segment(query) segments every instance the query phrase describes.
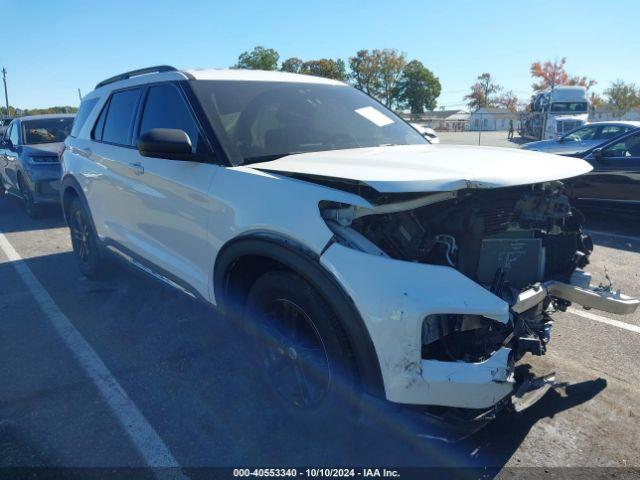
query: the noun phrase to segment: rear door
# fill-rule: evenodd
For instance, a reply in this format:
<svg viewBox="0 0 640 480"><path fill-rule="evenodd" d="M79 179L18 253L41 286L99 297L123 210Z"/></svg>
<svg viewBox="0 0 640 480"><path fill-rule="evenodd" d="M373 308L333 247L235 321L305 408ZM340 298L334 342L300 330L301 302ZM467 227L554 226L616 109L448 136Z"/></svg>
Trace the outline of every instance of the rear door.
<svg viewBox="0 0 640 480"><path fill-rule="evenodd" d="M83 185L99 235L109 241L114 241L129 249L137 248L139 241L136 237L138 215L137 211L145 209L145 205L139 200L137 179L131 173L137 160L137 153L133 140L133 132L143 91L142 86L113 92L103 107L91 134L91 148L88 154L93 166L91 171L86 173Z"/></svg>
<svg viewBox="0 0 640 480"><path fill-rule="evenodd" d="M161 274L182 286L193 287L203 296L207 295L212 252L207 246L207 225L212 203L208 193L213 178L219 167L211 161L211 151L194 112L180 85L172 83L149 85L136 132L137 137L154 128L180 129L187 133L192 143L192 152L197 154L203 161L186 161L144 157L135 150L135 162L141 166L141 170L134 178L140 183L136 193L138 202L145 207L135 210L135 234L140 239L146 258L162 269Z"/></svg>
<svg viewBox="0 0 640 480"><path fill-rule="evenodd" d="M577 198L613 201L621 201L640 202L640 130L606 145L599 156L592 154L586 159L594 166L593 171L576 179L573 189L573 196Z"/></svg>

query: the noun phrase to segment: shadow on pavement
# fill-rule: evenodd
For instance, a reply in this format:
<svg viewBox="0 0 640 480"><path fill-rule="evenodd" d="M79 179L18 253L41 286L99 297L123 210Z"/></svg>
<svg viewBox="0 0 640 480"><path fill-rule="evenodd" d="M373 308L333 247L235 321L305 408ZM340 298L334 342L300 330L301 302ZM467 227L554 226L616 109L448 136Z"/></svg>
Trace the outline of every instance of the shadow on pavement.
<svg viewBox="0 0 640 480"><path fill-rule="evenodd" d="M549 390L543 398L530 408L520 413L506 412L477 434L462 442L469 453L469 458L472 466L500 467L506 465L509 460L524 440L531 429L537 422L545 418L552 418L560 412L573 408L592 399L604 390L607 386L606 380L602 378L595 379L574 384L560 384ZM518 369L529 369L530 365L521 365Z"/></svg>
<svg viewBox="0 0 640 480"><path fill-rule="evenodd" d="M602 379L552 389L541 401L521 414L505 413L479 433L462 442L452 444L416 437L414 426L385 409L371 411L372 422L355 424L344 431L343 416L336 412L315 430L297 423L294 416L278 407L255 373L245 341L237 326L208 307L143 276L118 268L111 278L95 283L80 277L69 253L29 258L24 260L77 329L96 352L184 467L259 465L279 467L287 465L339 466L370 465L447 468L456 466L501 468L508 462L536 422L590 400L607 386ZM94 426L76 415L77 408L97 408L94 398L85 398L74 382L53 373L59 367L51 360L52 352L31 342L34 337L55 346L55 335L33 331L49 321L43 315L27 318L26 310L33 302L15 281L11 288L0 292L0 306L8 305L11 316L4 323L3 348L11 357L12 368L0 368L0 382L7 387L3 396L22 400L14 407L0 408L3 421L11 422L11 429L0 429L0 441L11 453L9 464L26 464L43 449L74 452L78 444L76 438L51 438L48 432L59 430L58 423L91 433ZM122 441L103 440L103 454L117 462L122 454ZM10 263L0 264L0 279L16 277ZM47 419L34 427L28 419L49 412ZM47 378L55 384L46 385L39 379L43 368L51 370ZM16 442L28 432L35 443ZM75 407L61 401L74 395ZM115 427L102 424L103 432L113 432ZM57 442L55 449L46 442Z"/></svg>
<svg viewBox="0 0 640 480"><path fill-rule="evenodd" d="M61 209L56 206L46 206L43 210L43 217L36 219L29 218L24 208L22 200L12 195L2 194L0 197L0 216L4 217L2 224L1 233L7 233L22 232L38 230L43 230L55 228L65 227L66 225Z"/></svg>
<svg viewBox="0 0 640 480"><path fill-rule="evenodd" d="M508 139L508 141L514 144L519 146L528 143L532 142L533 140L515 135L513 139Z"/></svg>
<svg viewBox="0 0 640 480"><path fill-rule="evenodd" d="M584 227L591 235L595 244L607 247L636 253L640 252L640 208L607 207L592 204L582 203L575 204L581 212L585 215L586 221Z"/></svg>

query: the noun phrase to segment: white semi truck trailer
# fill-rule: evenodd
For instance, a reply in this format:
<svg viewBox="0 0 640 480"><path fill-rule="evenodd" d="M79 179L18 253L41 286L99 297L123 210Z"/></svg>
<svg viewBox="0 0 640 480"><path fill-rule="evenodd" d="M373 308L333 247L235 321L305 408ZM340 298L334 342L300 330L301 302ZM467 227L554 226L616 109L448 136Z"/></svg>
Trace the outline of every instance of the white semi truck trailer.
<svg viewBox="0 0 640 480"><path fill-rule="evenodd" d="M530 111L521 115L519 132L521 136L535 140L554 139L570 131L587 123L589 112L589 102L586 88L581 86L557 86L552 89L546 90L536 95L530 105Z"/></svg>

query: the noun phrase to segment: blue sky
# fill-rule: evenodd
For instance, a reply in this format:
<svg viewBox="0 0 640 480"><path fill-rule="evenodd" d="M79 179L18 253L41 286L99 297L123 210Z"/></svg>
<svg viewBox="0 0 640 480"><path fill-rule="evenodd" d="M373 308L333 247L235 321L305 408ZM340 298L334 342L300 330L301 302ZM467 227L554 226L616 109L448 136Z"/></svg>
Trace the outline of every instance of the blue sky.
<svg viewBox="0 0 640 480"><path fill-rule="evenodd" d="M0 64L8 69L10 104L27 108L78 104L77 87L87 94L102 79L130 69L165 63L180 67L229 67L242 51L261 45L279 50L282 60L291 56L307 59L326 57L346 59L360 48L396 48L421 61L439 77L444 89L438 104L454 108L462 106L462 98L478 74L490 71L500 84L524 99L529 98L531 81L528 70L531 61L568 57L567 68L570 74L586 75L597 80L596 91L601 91L617 78L640 84L638 19L640 15L640 0L620 0L608 2L592 0L521 1L459 0L316 1L240 0L229 1L179 0L1 0L4 45L0 51Z"/></svg>

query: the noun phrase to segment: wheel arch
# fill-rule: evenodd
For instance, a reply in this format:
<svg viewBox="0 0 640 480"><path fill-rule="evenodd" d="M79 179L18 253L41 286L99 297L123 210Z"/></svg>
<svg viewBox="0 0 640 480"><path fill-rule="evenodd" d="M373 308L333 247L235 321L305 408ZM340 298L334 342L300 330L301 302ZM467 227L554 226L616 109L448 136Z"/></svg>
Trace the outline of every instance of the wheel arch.
<svg viewBox="0 0 640 480"><path fill-rule="evenodd" d="M228 314L236 315L240 312L252 283L263 273L272 269L287 269L299 275L321 294L335 313L340 325L344 331L354 355L358 375L365 391L379 397L384 397L384 387L378 357L366 326L353 301L331 273L326 270L319 262L319 256L294 240L269 233L254 233L231 240L220 250L215 263L213 275L214 295L218 308ZM246 280L243 272L248 266L249 270Z"/></svg>
<svg viewBox="0 0 640 480"><path fill-rule="evenodd" d="M95 232L95 226L93 223L93 219L85 196L82 188L76 178L69 174L65 175L61 181L60 196L61 204L64 218L68 225L68 220L67 216L69 207L71 200L75 197L79 198L88 215Z"/></svg>

